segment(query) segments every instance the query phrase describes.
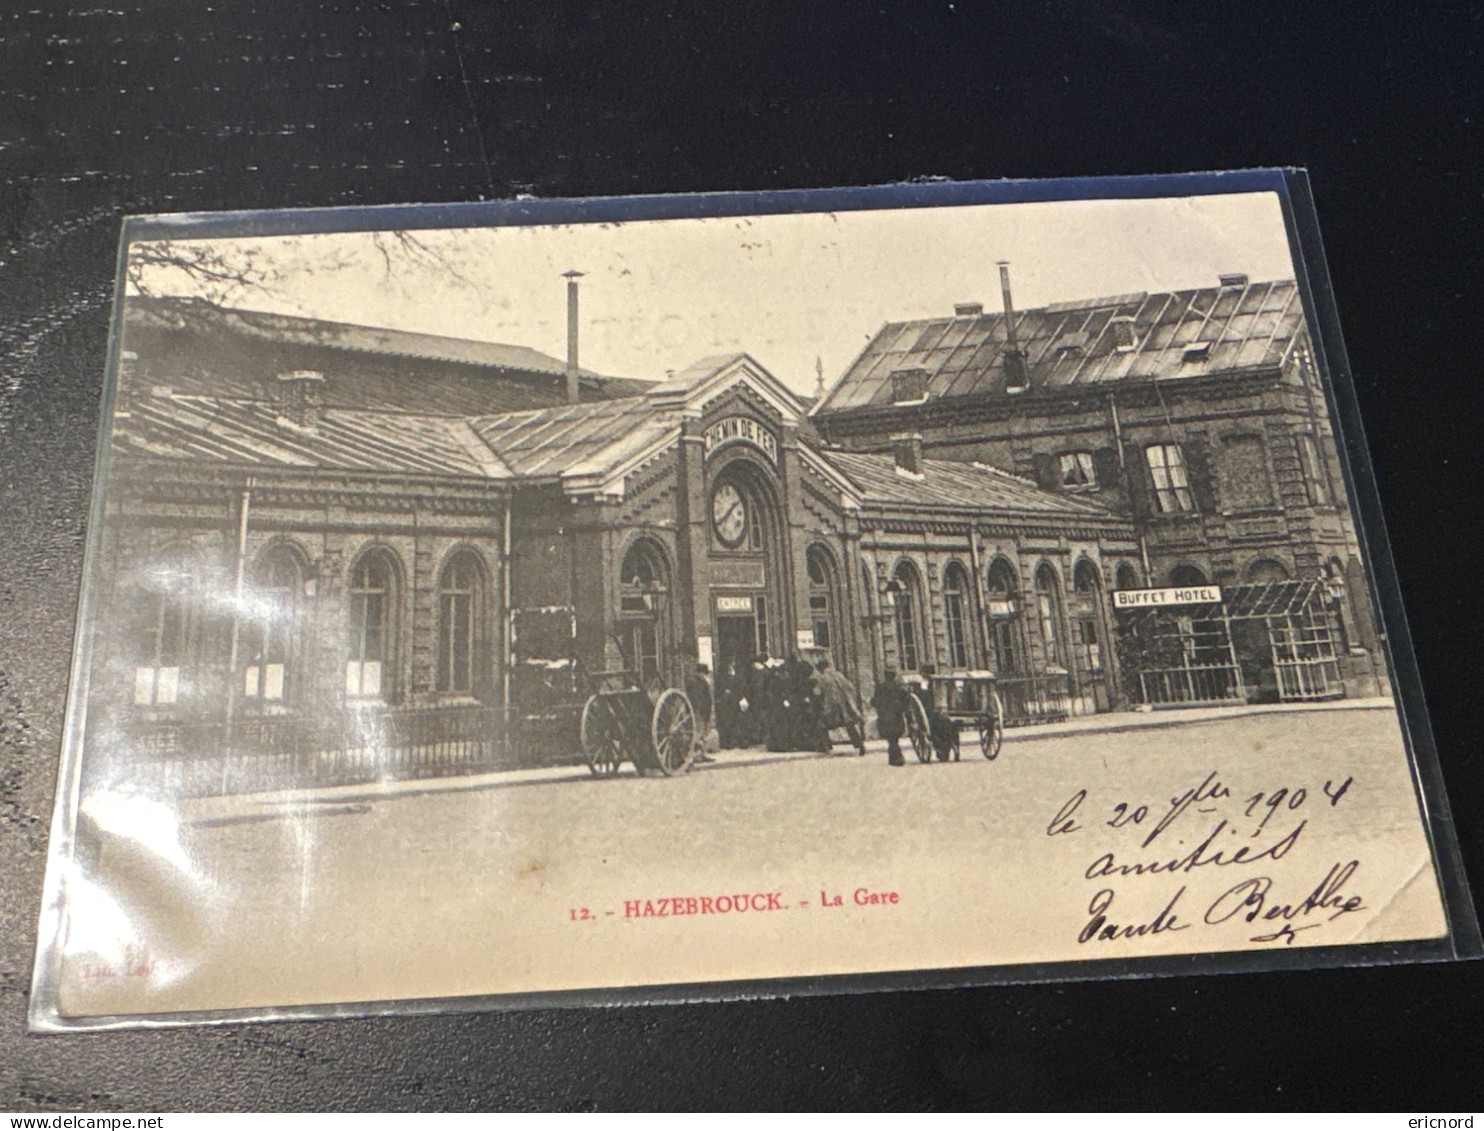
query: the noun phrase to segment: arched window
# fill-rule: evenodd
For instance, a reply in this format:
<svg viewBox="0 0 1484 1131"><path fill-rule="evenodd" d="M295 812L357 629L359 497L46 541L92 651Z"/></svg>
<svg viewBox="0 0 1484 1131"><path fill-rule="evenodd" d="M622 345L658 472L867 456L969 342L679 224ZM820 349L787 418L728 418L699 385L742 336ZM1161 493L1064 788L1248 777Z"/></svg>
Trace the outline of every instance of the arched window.
<svg viewBox="0 0 1484 1131"><path fill-rule="evenodd" d="M1082 557L1076 564L1073 575L1074 588L1073 655L1076 668L1085 679L1094 677L1103 670L1104 658L1100 630L1100 599L1101 581L1097 568L1092 561Z"/></svg>
<svg viewBox="0 0 1484 1131"><path fill-rule="evenodd" d="M1140 588L1139 576L1133 566L1128 563L1122 563L1117 567L1116 576L1116 588L1120 590L1128 590Z"/></svg>
<svg viewBox="0 0 1484 1131"><path fill-rule="evenodd" d="M1036 571L1035 582L1040 633L1045 648L1046 660L1049 665L1065 667L1065 660L1059 628L1060 622L1060 592L1055 568L1048 562L1043 562Z"/></svg>
<svg viewBox="0 0 1484 1131"><path fill-rule="evenodd" d="M253 600L245 634L244 699L263 704L282 703L290 697L291 676L300 651L299 636L303 624L302 612L305 572L299 555L286 544L269 548L260 558L253 571Z"/></svg>
<svg viewBox="0 0 1484 1131"><path fill-rule="evenodd" d="M836 624L838 601L835 566L831 554L821 545L810 545L806 554L809 590L810 619L815 647L826 649L838 647Z"/></svg>
<svg viewBox="0 0 1484 1131"><path fill-rule="evenodd" d="M971 651L968 632L971 621L969 613L972 603L969 593L969 581L967 573L959 562L951 562L946 569L944 576L944 609L949 666L958 669L970 668Z"/></svg>
<svg viewBox="0 0 1484 1131"><path fill-rule="evenodd" d="M1255 584L1268 584L1281 582L1289 580L1288 570L1279 562L1271 559L1260 559L1253 562L1247 569L1247 582Z"/></svg>
<svg viewBox="0 0 1484 1131"><path fill-rule="evenodd" d="M482 638L481 624L483 613L483 576L477 556L471 550L461 550L454 554L444 566L438 585L438 614L435 688L439 693L472 695L476 692L479 644Z"/></svg>
<svg viewBox="0 0 1484 1131"><path fill-rule="evenodd" d="M354 699L390 699L393 693L398 571L392 553L383 549L375 549L362 556L351 569L349 588L349 635L346 674L346 695Z"/></svg>
<svg viewBox="0 0 1484 1131"><path fill-rule="evenodd" d="M986 577L986 611L989 629L989 640L995 672L1000 675L1014 674L1021 670L1021 652L1019 640L1016 572L1007 560L999 558L990 565Z"/></svg>
<svg viewBox="0 0 1484 1131"><path fill-rule="evenodd" d="M925 658L926 649L921 634L923 625L920 577L916 568L910 561L902 560L895 569L892 579L896 587L895 594L896 632L900 664L903 671L917 671Z"/></svg>
<svg viewBox="0 0 1484 1131"><path fill-rule="evenodd" d="M136 607L139 613L133 635L134 681L132 701L139 706L173 705L182 697L189 638L192 627L190 596L195 590L195 576L190 564L182 554L159 558L144 570L139 580L139 591Z"/></svg>
<svg viewBox="0 0 1484 1131"><path fill-rule="evenodd" d="M1178 587L1201 586L1209 584L1206 574L1197 567L1187 564L1181 564L1170 571L1170 585Z"/></svg>
<svg viewBox="0 0 1484 1131"><path fill-rule="evenodd" d="M1078 560L1074 569L1074 588L1079 597L1091 600L1096 598L1100 585L1096 566L1089 559L1083 558Z"/></svg>
<svg viewBox="0 0 1484 1131"><path fill-rule="evenodd" d="M663 550L651 539L641 538L630 547L623 560L620 572L620 603L617 633L619 646L625 664L641 685L648 686L661 680L668 664L666 619L668 610L669 574Z"/></svg>

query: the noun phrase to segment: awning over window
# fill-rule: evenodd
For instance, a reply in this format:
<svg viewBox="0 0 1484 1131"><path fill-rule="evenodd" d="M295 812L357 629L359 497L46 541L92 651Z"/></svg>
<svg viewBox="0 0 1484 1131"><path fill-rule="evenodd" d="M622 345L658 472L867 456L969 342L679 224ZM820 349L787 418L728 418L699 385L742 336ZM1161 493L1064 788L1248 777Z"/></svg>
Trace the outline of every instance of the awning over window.
<svg viewBox="0 0 1484 1131"><path fill-rule="evenodd" d="M1322 582L1318 580L1300 580L1238 586L1223 589L1223 601L1227 616L1234 618L1249 618L1298 614L1311 605L1317 607L1322 604Z"/></svg>
<svg viewBox="0 0 1484 1131"><path fill-rule="evenodd" d="M1195 620L1232 619L1253 619L1298 614L1307 609L1319 609L1323 603L1323 581L1314 579L1221 587L1222 601L1197 604L1170 605L1117 611L1120 617L1156 617L1162 614L1184 616Z"/></svg>

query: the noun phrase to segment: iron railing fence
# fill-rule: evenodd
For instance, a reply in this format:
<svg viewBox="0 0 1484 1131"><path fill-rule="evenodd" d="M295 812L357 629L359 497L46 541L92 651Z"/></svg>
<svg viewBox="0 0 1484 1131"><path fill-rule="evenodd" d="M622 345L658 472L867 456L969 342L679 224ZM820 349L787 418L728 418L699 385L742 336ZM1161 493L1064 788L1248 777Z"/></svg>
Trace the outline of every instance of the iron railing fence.
<svg viewBox="0 0 1484 1131"><path fill-rule="evenodd" d="M1032 675L1009 675L998 678L995 685L1004 711L1004 724L1007 728L1066 720L1071 713L1072 696L1070 675L1066 673L1043 673Z"/></svg>
<svg viewBox="0 0 1484 1131"><path fill-rule="evenodd" d="M1154 706L1190 706L1244 702L1246 697L1238 664L1207 664L1145 670L1138 673L1142 702Z"/></svg>
<svg viewBox="0 0 1484 1131"><path fill-rule="evenodd" d="M352 708L327 714L244 715L232 720L118 720L109 734L94 736L112 749L108 776L135 786L181 796L200 796L368 783L375 781L442 777L579 762L573 711L507 719L502 708L477 704L429 706Z"/></svg>

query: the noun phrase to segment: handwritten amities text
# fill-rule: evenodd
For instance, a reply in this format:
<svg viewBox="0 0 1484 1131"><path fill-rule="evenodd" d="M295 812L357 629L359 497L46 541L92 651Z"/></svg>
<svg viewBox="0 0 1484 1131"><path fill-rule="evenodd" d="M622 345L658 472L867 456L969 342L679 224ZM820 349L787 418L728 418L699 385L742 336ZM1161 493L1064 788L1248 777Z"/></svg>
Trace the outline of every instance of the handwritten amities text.
<svg viewBox="0 0 1484 1131"><path fill-rule="evenodd" d="M1319 880L1292 881L1290 874L1304 866L1299 857L1304 834L1319 812L1339 806L1355 784L1353 777L1324 779L1317 787L1287 783L1251 792L1228 785L1218 771L1210 771L1199 782L1172 794L1166 802L1123 798L1102 808L1093 801L1087 788L1075 790L1044 826L1047 837L1099 841L1091 846L1099 849L1082 870L1083 879L1099 883L1076 937L1079 944L1139 939L1193 929L1255 929L1251 942L1292 944L1299 934L1367 907L1354 885L1361 861L1334 862ZM1194 896L1189 882L1151 893L1147 884L1125 893L1123 885L1143 878L1186 877L1229 869L1241 877L1214 899ZM1283 876L1248 874L1265 864L1264 873L1293 856ZM1285 886L1296 894L1280 895Z"/></svg>

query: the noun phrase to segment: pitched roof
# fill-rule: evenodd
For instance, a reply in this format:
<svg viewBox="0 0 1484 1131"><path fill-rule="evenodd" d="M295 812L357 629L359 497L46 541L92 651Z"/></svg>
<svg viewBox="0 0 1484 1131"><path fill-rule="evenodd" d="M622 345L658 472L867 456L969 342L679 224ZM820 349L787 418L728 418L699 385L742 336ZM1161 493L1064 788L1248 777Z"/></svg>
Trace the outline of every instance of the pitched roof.
<svg viewBox="0 0 1484 1131"><path fill-rule="evenodd" d="M666 380L649 387L643 396L582 403L478 418L471 422L480 439L520 476L560 476L567 480L609 475L677 431L682 415L741 381L786 413L802 417L803 407L796 397L761 365L745 353L709 356L693 363Z"/></svg>
<svg viewBox="0 0 1484 1131"><path fill-rule="evenodd" d="M349 351L511 369L557 376L565 374L564 361L527 346L459 338L325 320L243 308L230 308L187 298L133 296L127 304L127 315L140 324L180 329L189 320L203 328L208 325L243 335L276 342L327 347Z"/></svg>
<svg viewBox="0 0 1484 1131"><path fill-rule="evenodd" d="M561 482L576 489L600 489L676 439L685 410L668 395L633 397L467 419L439 415L326 408L319 410L313 428L295 427L272 402L171 393L131 397L114 417L113 440L125 453L236 466L437 475L500 482ZM1116 514L1093 502L1047 491L1010 473L981 464L928 458L919 477L900 474L891 455L810 450L807 457L828 465L852 487L862 505L921 512L973 512L1016 516L1117 520ZM715 370L701 367L698 389L705 396L705 375Z"/></svg>
<svg viewBox="0 0 1484 1131"><path fill-rule="evenodd" d="M273 374L257 371L263 349L305 358L305 351L327 350L345 357L346 370L326 391L348 407L427 410L452 414L531 407L564 395L565 362L531 347L368 326L240 308L228 308L190 298L131 296L126 304L125 348L141 353L143 362L158 361L165 369L153 379L182 392L250 398L261 394L261 382ZM585 393L604 397L634 395L647 389L651 382L604 376L582 368L581 381ZM207 354L205 372L180 359L172 347L137 341L138 334L151 332L185 334ZM396 367L401 386L389 386L385 374L354 370L357 358L378 358Z"/></svg>
<svg viewBox="0 0 1484 1131"><path fill-rule="evenodd" d="M470 421L475 434L519 476L537 478L603 472L648 448L676 426L675 417L647 397L634 397L483 417Z"/></svg>
<svg viewBox="0 0 1484 1131"><path fill-rule="evenodd" d="M499 474L499 463L488 453L482 453L464 421L439 416L324 409L313 429L297 428L281 420L273 404L177 394L134 398L126 411L116 414L113 431L116 444L136 454L236 465L485 477Z"/></svg>
<svg viewBox="0 0 1484 1131"><path fill-rule="evenodd" d="M1178 378L1281 366L1304 329L1303 311L1294 279L1159 293L1140 293L1061 303L1015 312L1017 344L1025 354L1032 388L1096 386L1116 381ZM889 323L884 325L814 411L814 415L890 405L892 397L891 374L898 369L925 368L930 399L1004 394L1005 382L1006 321L1003 312ZM1131 327L1131 332L1115 326L1119 321Z"/></svg>
<svg viewBox="0 0 1484 1131"><path fill-rule="evenodd" d="M899 472L890 454L844 452L831 450L823 455L861 489L865 505L910 507L913 511L931 510L974 511L990 513L1092 519L1119 519L1114 512L1094 502L1044 490L1033 483L1005 471L982 464L925 458L920 477Z"/></svg>
<svg viewBox="0 0 1484 1131"><path fill-rule="evenodd" d="M778 381L745 354L700 362L685 371L685 381L661 383L650 394L479 416L454 417L435 414L326 407L319 411L314 429L299 428L286 421L273 401L164 392L131 396L115 421L114 438L127 451L164 457L188 458L250 465L449 474L500 480L561 481L573 489L601 488L678 435L680 421L698 400L713 397L720 386L742 382L769 395L777 395Z"/></svg>

